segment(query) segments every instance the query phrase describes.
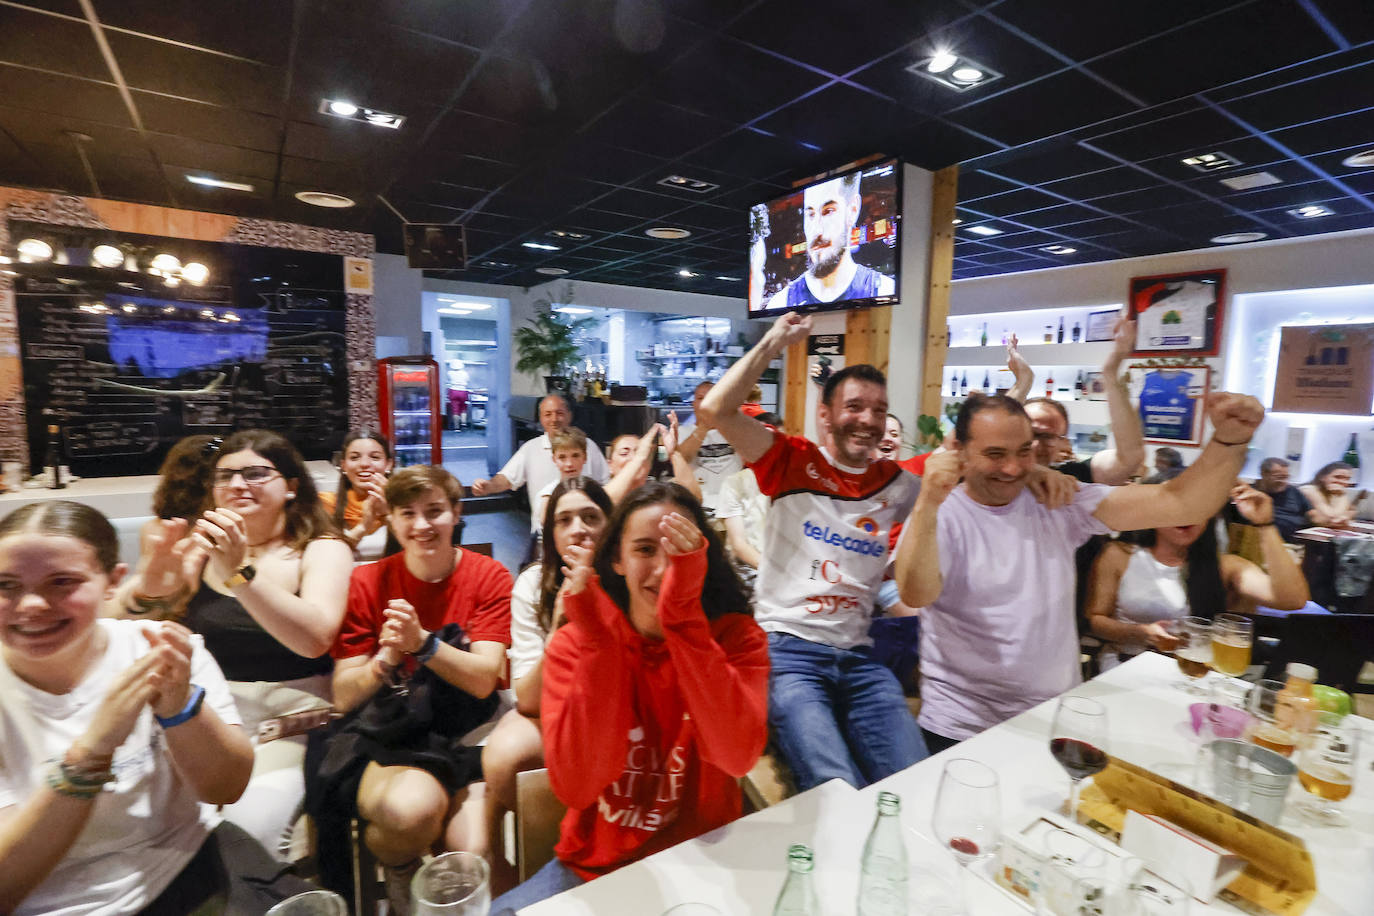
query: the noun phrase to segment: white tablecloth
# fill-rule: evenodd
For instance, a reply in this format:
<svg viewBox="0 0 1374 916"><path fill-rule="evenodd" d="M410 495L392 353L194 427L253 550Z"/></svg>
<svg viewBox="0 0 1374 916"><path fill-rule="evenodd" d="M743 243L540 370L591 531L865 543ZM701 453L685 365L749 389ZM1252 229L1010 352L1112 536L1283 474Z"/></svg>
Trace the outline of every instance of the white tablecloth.
<svg viewBox="0 0 1374 916"><path fill-rule="evenodd" d="M940 773L947 758L970 757L991 765L1000 775L1005 832L1020 828L1042 810L1059 810L1068 794L1069 779L1049 754L1047 739L1056 702L1050 701L860 792L836 780L520 912L524 916L567 916L573 914L656 916L674 904L695 901L712 904L726 914L769 914L785 876L787 846L801 841L815 849L815 882L824 914L853 914L861 849L873 821L877 791L886 789L901 794L911 860L952 872L951 860L934 839L930 824ZM1110 754L1181 780L1190 773L1197 746L1187 722L1187 706L1196 699L1175 686L1182 680L1172 659L1147 653L1072 691L1101 701L1109 708ZM1353 824L1348 828L1310 827L1286 812L1279 827L1304 838L1316 863L1319 893L1307 911L1310 916L1370 916L1374 911L1374 782L1368 770L1374 755L1374 723L1360 719L1364 731L1361 766L1353 794L1344 804ZM1021 916L1031 910L979 875L966 875L963 882L971 914ZM1236 913L1230 905L1193 906L1192 913Z"/></svg>

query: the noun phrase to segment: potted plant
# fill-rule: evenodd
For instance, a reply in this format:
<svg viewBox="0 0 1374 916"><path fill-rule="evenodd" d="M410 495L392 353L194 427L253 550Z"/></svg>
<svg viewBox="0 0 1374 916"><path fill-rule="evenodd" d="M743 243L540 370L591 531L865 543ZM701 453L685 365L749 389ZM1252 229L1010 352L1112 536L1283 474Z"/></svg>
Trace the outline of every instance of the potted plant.
<svg viewBox="0 0 1374 916"><path fill-rule="evenodd" d="M591 319L566 319L549 312L540 312L515 331L514 337L518 355L516 371L545 374L546 390L553 392L567 392L567 376L561 373L581 357L581 349L574 340L578 332L586 330L595 322Z"/></svg>

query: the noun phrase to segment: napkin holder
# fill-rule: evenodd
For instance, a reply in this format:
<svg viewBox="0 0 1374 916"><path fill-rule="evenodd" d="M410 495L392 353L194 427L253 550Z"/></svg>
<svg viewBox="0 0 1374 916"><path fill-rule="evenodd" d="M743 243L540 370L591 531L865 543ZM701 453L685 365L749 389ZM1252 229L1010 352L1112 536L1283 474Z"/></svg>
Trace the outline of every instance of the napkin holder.
<svg viewBox="0 0 1374 916"><path fill-rule="evenodd" d="M1302 840L1210 797L1115 757L1082 791L1079 818L1090 827L1118 842L1129 811L1161 818L1245 859L1246 868L1219 892L1218 898L1245 912L1261 916L1300 916L1316 895L1316 880L1311 856Z"/></svg>

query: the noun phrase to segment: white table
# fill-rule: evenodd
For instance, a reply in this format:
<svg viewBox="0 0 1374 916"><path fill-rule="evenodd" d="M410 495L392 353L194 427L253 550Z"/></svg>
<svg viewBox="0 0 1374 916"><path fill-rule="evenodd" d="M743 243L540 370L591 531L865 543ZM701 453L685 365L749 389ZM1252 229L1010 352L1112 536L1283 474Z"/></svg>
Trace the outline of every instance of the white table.
<svg viewBox="0 0 1374 916"><path fill-rule="evenodd" d="M1039 811L1060 809L1068 793L1068 778L1048 753L1048 735L1055 705L1052 700L860 792L836 780L524 910L522 916L579 914L655 916L673 904L695 901L712 904L727 914L767 914L784 880L787 845L802 841L816 852L815 882L824 914L853 914L862 844L872 824L877 791L888 790L901 794L911 860L950 869L950 858L933 839L930 823L939 777L945 761L957 757L975 758L995 768L1001 781L1004 830L1018 830ZM1102 701L1109 709L1111 754L1177 779L1190 770L1197 746L1187 723L1187 706L1196 699L1175 686L1181 679L1173 660L1147 653L1072 691ZM1308 916L1367 916L1374 911L1374 780L1367 769L1374 754L1374 723L1362 719L1364 756L1353 794L1344 804L1353 826L1339 829L1307 826L1286 813L1279 826L1304 838L1316 861L1319 893L1307 911ZM991 883L973 876L963 882L971 914L1020 916L1031 911ZM1193 907L1193 914L1238 912L1227 904Z"/></svg>

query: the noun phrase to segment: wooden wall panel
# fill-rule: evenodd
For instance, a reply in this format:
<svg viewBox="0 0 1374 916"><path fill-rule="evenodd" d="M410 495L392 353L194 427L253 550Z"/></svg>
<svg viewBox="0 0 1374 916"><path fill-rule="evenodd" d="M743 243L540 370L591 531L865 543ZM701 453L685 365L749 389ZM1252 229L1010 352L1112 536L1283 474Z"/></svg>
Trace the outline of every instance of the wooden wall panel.
<svg viewBox="0 0 1374 916"><path fill-rule="evenodd" d="M950 166L935 173L932 191L929 286L922 385L920 396L920 413L939 417L941 413L944 368L947 356L948 343L947 332L952 274L955 208L957 197L958 166Z"/></svg>
<svg viewBox="0 0 1374 916"><path fill-rule="evenodd" d="M806 350L806 341L791 345L785 352L783 407L784 431L789 435L802 436L805 432L805 419L808 372Z"/></svg>

